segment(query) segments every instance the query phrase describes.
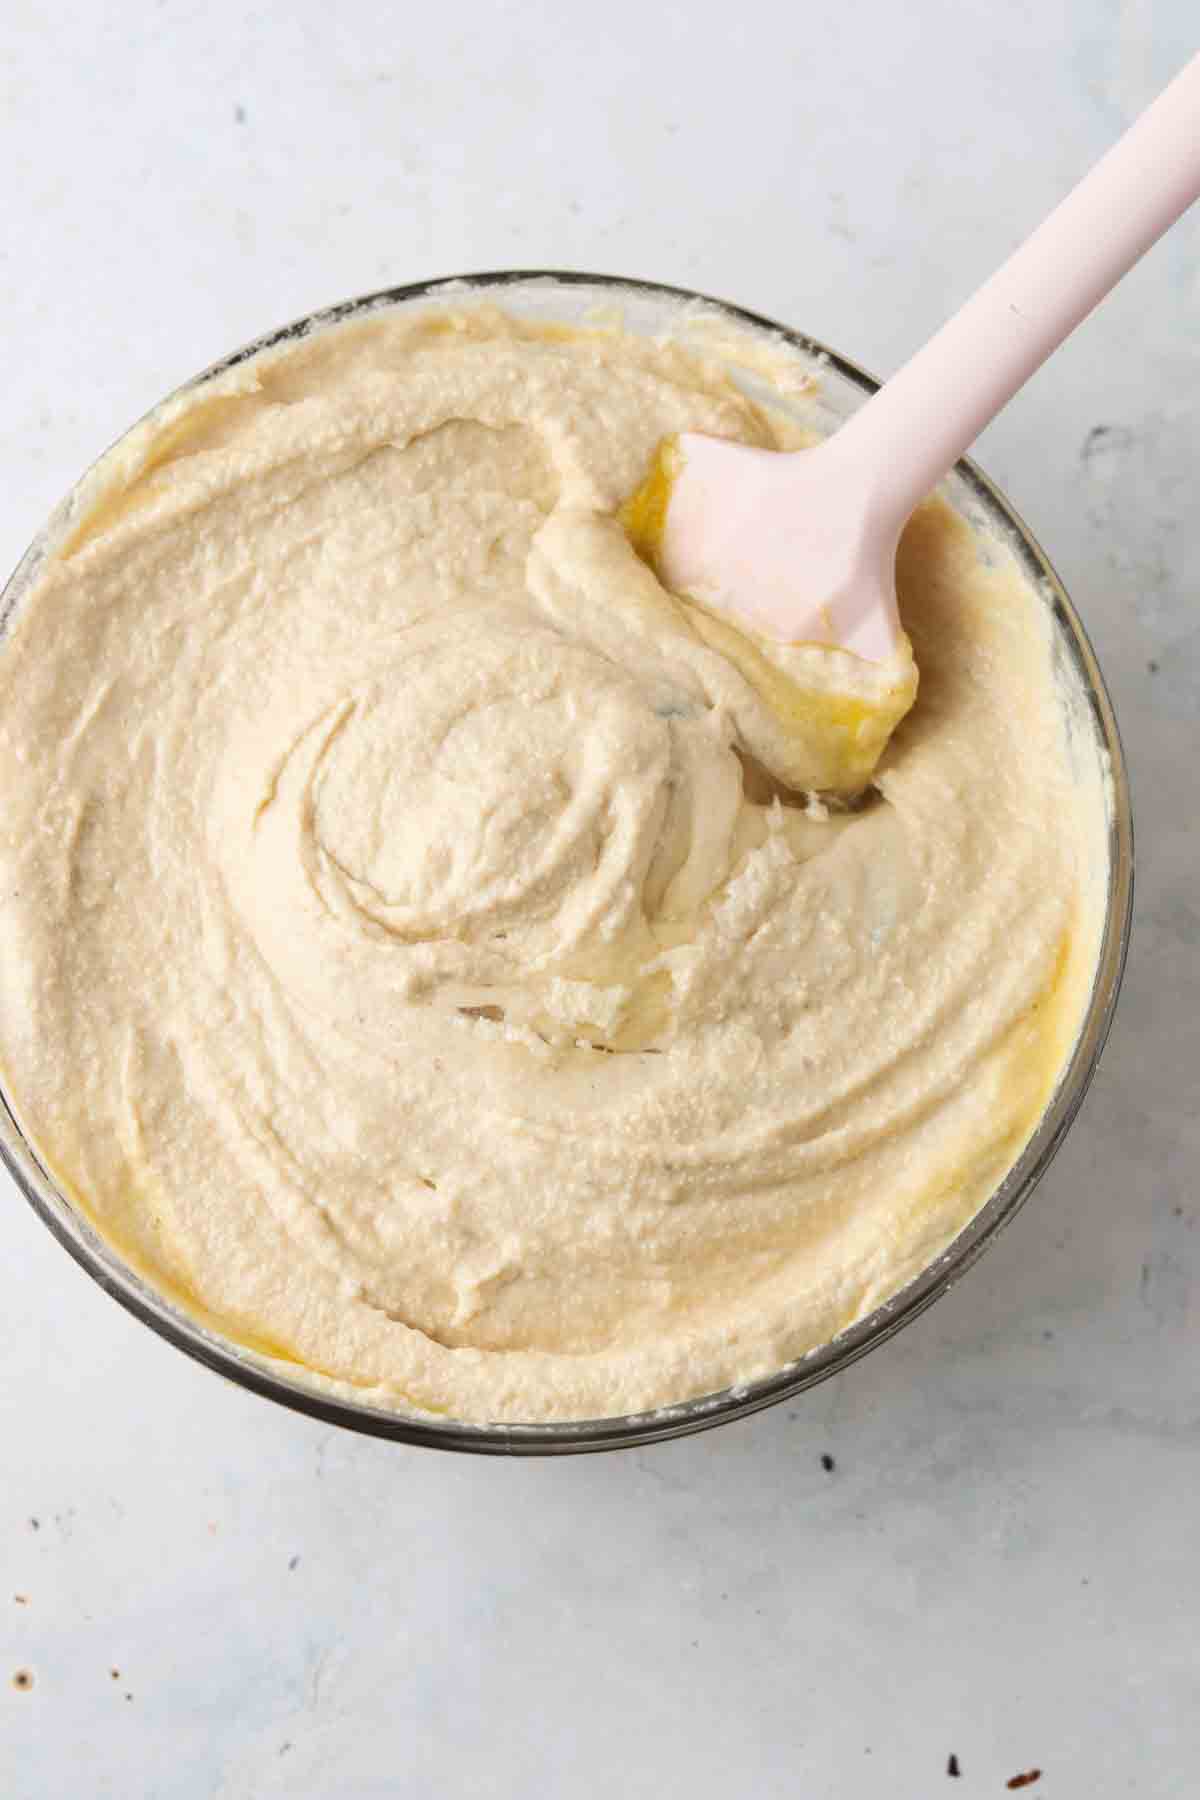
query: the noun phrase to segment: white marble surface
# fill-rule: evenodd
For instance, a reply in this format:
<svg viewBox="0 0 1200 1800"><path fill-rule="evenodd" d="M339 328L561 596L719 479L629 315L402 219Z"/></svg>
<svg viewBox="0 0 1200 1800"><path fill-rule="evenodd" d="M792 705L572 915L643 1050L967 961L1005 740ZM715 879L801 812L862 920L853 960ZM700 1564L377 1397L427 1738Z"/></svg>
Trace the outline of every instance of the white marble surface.
<svg viewBox="0 0 1200 1800"><path fill-rule="evenodd" d="M1139 833L1139 916L1119 1022L1086 1109L1037 1198L965 1283L892 1346L797 1404L699 1438L637 1454L507 1465L389 1447L322 1428L223 1385L133 1323L70 1262L6 1183L0 1193L6 1304L0 1310L0 1793L11 1799L677 1795L919 1800L997 1795L1018 1770L1042 1768L1033 1796L1185 1796L1200 1785L1200 1202L1197 1197L1200 952L1195 786L1200 680L1195 571L1200 565L1200 218L1164 243L987 435L980 457L1041 534L1080 604L1112 684L1133 765ZM764 4L460 0L452 6L41 3L9 0L0 34L4 425L0 438L0 561L9 566L79 468L163 391L238 341L317 304L384 284L474 268L547 264L638 273L712 290L807 328L885 373L978 281L1188 54L1197 19L1185 0Z"/></svg>

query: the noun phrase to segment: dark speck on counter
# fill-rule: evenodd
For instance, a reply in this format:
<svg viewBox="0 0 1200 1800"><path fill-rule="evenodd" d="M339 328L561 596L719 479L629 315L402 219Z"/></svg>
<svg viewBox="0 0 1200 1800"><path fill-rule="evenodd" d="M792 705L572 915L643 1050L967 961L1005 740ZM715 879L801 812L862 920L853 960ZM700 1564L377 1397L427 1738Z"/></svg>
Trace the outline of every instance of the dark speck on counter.
<svg viewBox="0 0 1200 1800"><path fill-rule="evenodd" d="M828 1473L834 1472L836 1465L833 1456L828 1453L823 1453L820 1460L822 1469Z"/></svg>
<svg viewBox="0 0 1200 1800"><path fill-rule="evenodd" d="M948 1777L955 1778L961 1778L961 1771L957 1754L951 1753L948 1758L946 1773Z"/></svg>

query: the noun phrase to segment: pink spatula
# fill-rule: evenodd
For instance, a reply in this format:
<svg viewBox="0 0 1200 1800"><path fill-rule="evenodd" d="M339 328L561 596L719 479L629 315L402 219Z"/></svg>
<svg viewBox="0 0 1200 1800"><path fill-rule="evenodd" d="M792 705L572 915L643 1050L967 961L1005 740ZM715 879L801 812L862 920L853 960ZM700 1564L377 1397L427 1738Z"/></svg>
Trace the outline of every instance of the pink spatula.
<svg viewBox="0 0 1200 1800"><path fill-rule="evenodd" d="M901 642L894 574L897 541L910 514L1024 383L1200 193L1200 62L1198 55L1011 258L836 435L816 448L793 453L768 452L690 433L662 445L643 494L642 522L653 517L653 557L665 586L728 614L775 641L835 646L876 664L889 660Z"/></svg>

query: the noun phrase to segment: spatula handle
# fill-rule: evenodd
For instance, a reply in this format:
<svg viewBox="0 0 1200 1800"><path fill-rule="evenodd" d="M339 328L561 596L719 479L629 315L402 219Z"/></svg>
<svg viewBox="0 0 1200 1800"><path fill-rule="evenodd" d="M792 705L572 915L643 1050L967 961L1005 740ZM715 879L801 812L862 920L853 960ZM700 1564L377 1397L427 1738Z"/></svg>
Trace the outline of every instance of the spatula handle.
<svg viewBox="0 0 1200 1800"><path fill-rule="evenodd" d="M992 418L1155 241L1200 195L1200 58L1198 54L1014 254L832 440L871 488L878 518L899 531L911 510L943 477Z"/></svg>

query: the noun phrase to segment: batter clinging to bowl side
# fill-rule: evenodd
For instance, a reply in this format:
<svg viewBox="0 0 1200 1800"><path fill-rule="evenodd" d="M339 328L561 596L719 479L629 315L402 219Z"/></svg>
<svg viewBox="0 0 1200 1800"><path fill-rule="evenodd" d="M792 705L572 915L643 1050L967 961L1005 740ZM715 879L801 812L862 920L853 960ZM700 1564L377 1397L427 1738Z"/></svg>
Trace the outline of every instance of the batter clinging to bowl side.
<svg viewBox="0 0 1200 1800"><path fill-rule="evenodd" d="M482 309L373 318L256 359L164 407L102 464L0 651L0 943L4 972L0 1070L20 1121L55 1178L133 1265L233 1339L374 1403L474 1420L545 1420L623 1414L754 1379L829 1339L923 1268L986 1199L1035 1126L1072 1044L1096 956L1100 777L1073 767L1045 605L999 543L985 546L941 499L920 509L901 546L900 605L920 670L920 697L882 759L874 805L833 814L802 790L823 786L822 747L910 704L916 676L907 650L886 670L784 651L766 661L661 589L615 517L663 436L685 429L791 446L795 428L751 405L709 358L619 333L544 332Z"/></svg>

